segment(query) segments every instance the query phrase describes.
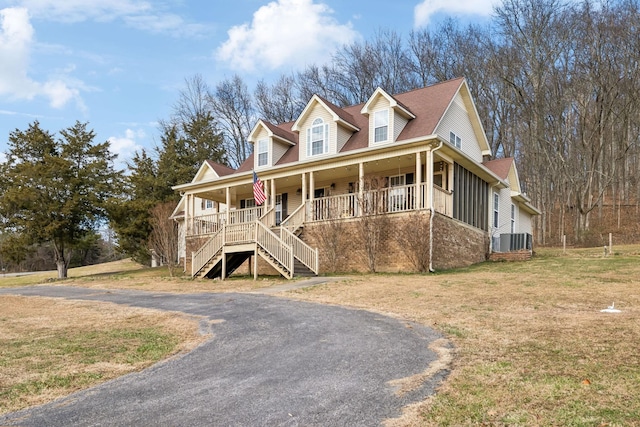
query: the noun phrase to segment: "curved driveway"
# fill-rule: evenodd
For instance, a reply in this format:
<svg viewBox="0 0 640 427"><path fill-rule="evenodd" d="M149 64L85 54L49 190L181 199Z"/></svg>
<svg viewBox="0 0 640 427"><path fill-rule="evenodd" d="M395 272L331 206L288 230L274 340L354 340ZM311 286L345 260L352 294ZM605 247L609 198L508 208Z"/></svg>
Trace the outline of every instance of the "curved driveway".
<svg viewBox="0 0 640 427"><path fill-rule="evenodd" d="M236 294L176 294L40 286L0 290L0 294L14 294L103 301L134 306L177 311L204 317L203 332L213 332L212 338L188 354L155 365L139 373L130 374L39 407L0 416L0 425L43 426L66 426L70 425L115 426L374 426L389 418L400 417L401 407L426 398L446 373L442 372L409 394L399 398L389 381L424 372L436 356L428 347L429 343L440 336L428 328L365 311L302 302L262 295Z"/></svg>

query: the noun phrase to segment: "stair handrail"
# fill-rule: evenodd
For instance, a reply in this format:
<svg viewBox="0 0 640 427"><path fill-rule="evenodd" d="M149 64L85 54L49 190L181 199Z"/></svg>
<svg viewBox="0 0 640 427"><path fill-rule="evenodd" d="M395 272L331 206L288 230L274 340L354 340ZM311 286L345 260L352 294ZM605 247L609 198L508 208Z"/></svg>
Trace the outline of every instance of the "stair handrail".
<svg viewBox="0 0 640 427"><path fill-rule="evenodd" d="M192 277L195 277L202 269L224 246L225 234L225 227L224 225L197 251L192 253L192 260L191 264L192 270Z"/></svg>
<svg viewBox="0 0 640 427"><path fill-rule="evenodd" d="M256 234L256 243L280 264L289 274L289 278L293 277L294 261L293 249L268 228L265 224L260 221L257 221Z"/></svg>
<svg viewBox="0 0 640 427"><path fill-rule="evenodd" d="M259 217L259 221L264 224L268 227L272 227L275 226L275 209L276 208L272 207L270 209L266 210L264 214L263 215Z"/></svg>
<svg viewBox="0 0 640 427"><path fill-rule="evenodd" d="M293 211L290 215L281 222L281 227L285 228L290 232L294 233L304 224L306 217L306 208L305 210L306 203L303 202L300 206Z"/></svg>
<svg viewBox="0 0 640 427"><path fill-rule="evenodd" d="M281 227L281 239L292 248L294 256L297 259L317 275L319 271L318 250L312 248L293 233L285 227Z"/></svg>

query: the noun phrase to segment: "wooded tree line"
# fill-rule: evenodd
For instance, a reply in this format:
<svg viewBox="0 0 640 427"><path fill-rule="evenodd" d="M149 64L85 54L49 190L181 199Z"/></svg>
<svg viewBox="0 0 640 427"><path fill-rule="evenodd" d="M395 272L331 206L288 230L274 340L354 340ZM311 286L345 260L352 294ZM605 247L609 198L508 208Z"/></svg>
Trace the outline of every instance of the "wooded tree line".
<svg viewBox="0 0 640 427"><path fill-rule="evenodd" d="M237 167L252 153L246 138L259 117L276 124L295 120L314 93L342 106L365 102L378 86L392 95L460 76L467 78L495 158L515 156L523 188L543 213L534 225L538 244L556 244L564 233L578 241L584 240L604 211L617 213L620 226L635 219L619 214L631 206L638 210L640 201L640 67L640 8L637 0L566 2L558 0L506 0L497 7L488 24L463 26L453 19L431 27L415 30L405 37L390 29L379 29L372 38L343 46L327 64L311 65L301 71L284 74L273 82L259 81L251 92L241 76L235 75L209 86L201 75L188 77L168 119L161 121L159 144L151 151L142 150L134 156L126 173L118 175L119 195L99 201L102 207L88 217L107 219L115 231L120 249L139 260L148 259L152 226L151 209L160 203L175 203L180 199L170 186L190 181L205 159ZM39 137L41 128L15 132L10 137L18 151L20 138L52 139ZM5 226L16 227L8 218L11 210L0 211ZM94 137L84 126L76 131ZM2 181L3 198L10 182ZM9 165L17 153L8 153Z"/></svg>
<svg viewBox="0 0 640 427"><path fill-rule="evenodd" d="M275 123L295 120L313 94L317 93L340 106L362 103L379 87L390 93L399 93L461 76L468 80L495 157L515 157L523 186L542 213L535 223L537 243L555 244L565 233L577 243L587 239L595 214L600 220L605 206L618 217L618 228L624 220L623 209L640 203L640 78L640 14L637 0L566 2L555 0L506 0L496 8L489 24L461 26L453 19L436 26L413 31L405 39L395 30L379 30L372 39L347 45L339 50L328 64L310 66L301 72L283 75L275 83L258 82L252 98L239 75L221 83L210 92L212 115L225 118L222 133L228 147L237 134L247 135L251 124L259 117ZM232 164L243 156L229 156ZM234 134L226 123L235 123Z"/></svg>

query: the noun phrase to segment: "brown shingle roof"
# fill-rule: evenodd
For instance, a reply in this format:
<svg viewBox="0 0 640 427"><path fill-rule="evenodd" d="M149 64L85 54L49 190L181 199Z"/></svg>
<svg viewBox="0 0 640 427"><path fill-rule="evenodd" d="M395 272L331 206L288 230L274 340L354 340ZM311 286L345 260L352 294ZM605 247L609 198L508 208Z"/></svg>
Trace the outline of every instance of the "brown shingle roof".
<svg viewBox="0 0 640 427"><path fill-rule="evenodd" d="M406 140L428 135L432 135L462 83L464 79L458 78L411 91L391 96L403 107L417 117L409 121L398 137L398 140ZM369 118L360 113L364 103L343 108L338 107L322 97L318 96L322 102L343 120L360 129L360 131L354 132L341 151L345 152L368 147ZM296 143L290 147L276 165L298 162L299 157L299 133L291 131L294 121L277 125L264 122L275 135ZM234 172L239 173L253 170L253 154Z"/></svg>
<svg viewBox="0 0 640 427"><path fill-rule="evenodd" d="M262 123L275 135L281 138L292 142L297 144L298 140L298 134L290 130L294 122L289 122L278 125L277 126L262 119Z"/></svg>
<svg viewBox="0 0 640 427"><path fill-rule="evenodd" d="M235 173L234 169L218 163L214 162L210 160L205 161L220 177L228 175Z"/></svg>
<svg viewBox="0 0 640 427"><path fill-rule="evenodd" d="M513 158L509 157L509 158L496 159L489 161L483 162L483 165L499 177L504 180L508 178L509 173L514 162Z"/></svg>
<svg viewBox="0 0 640 427"><path fill-rule="evenodd" d="M359 128L356 123L352 114L343 109L339 107L319 95L315 95L324 103L335 113L344 121Z"/></svg>

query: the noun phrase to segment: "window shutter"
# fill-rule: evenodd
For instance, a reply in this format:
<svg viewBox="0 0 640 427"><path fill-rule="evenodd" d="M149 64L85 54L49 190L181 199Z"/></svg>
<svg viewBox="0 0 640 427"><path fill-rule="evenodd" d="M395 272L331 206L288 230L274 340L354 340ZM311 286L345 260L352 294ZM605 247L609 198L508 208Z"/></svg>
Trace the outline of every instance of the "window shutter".
<svg viewBox="0 0 640 427"><path fill-rule="evenodd" d="M204 210L205 208L205 200L203 199L201 199L201 209Z"/></svg>
<svg viewBox="0 0 640 427"><path fill-rule="evenodd" d="M328 153L329 151L329 124L325 124L324 146L324 153Z"/></svg>
<svg viewBox="0 0 640 427"><path fill-rule="evenodd" d="M240 208L243 209L245 208L246 203L244 199L242 200L240 200Z"/></svg>
<svg viewBox="0 0 640 427"><path fill-rule="evenodd" d="M281 201L282 217L283 219L287 218L288 214L288 193L283 193L281 196Z"/></svg>

